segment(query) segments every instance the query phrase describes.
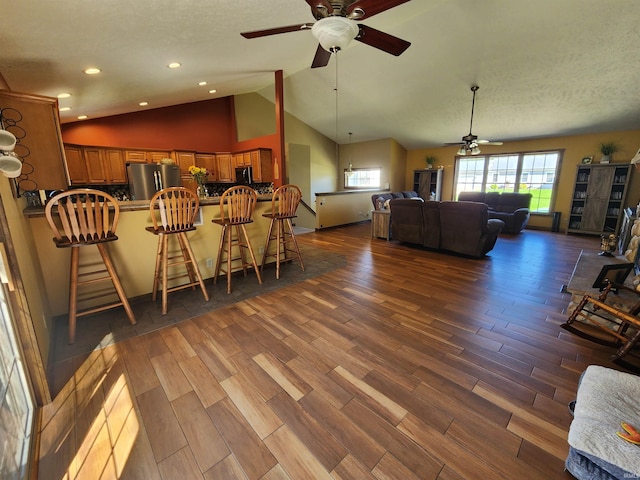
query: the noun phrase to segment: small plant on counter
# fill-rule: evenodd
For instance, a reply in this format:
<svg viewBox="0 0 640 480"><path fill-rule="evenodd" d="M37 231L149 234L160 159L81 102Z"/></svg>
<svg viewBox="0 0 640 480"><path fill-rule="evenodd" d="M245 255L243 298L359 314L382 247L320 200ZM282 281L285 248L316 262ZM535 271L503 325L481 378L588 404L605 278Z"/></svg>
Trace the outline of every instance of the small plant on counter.
<svg viewBox="0 0 640 480"><path fill-rule="evenodd" d="M437 158L433 156L427 156L425 159L425 160L427 164L427 168L432 168L435 163L437 162Z"/></svg>
<svg viewBox="0 0 640 480"><path fill-rule="evenodd" d="M188 168L189 172L198 185L203 185L206 181L208 174L207 169L203 167L200 167L193 165Z"/></svg>

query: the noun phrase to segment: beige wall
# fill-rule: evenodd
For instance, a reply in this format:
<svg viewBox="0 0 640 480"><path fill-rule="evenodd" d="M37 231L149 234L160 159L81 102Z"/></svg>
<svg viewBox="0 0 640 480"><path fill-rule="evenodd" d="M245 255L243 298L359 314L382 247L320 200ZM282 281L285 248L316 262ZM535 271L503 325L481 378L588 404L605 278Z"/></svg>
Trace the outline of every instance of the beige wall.
<svg viewBox="0 0 640 480"><path fill-rule="evenodd" d="M25 197L14 198L9 181L6 177L0 176L0 194L2 198L2 202L10 229L8 233L11 237L20 271L37 341L44 367L46 368L48 362L52 327L51 314L45 291L42 287L45 282L38 258L34 255L36 240L47 239L53 246L52 236L49 232L45 237L33 237L28 220L22 213L26 205ZM69 275L64 271L53 272L52 281Z"/></svg>
<svg viewBox="0 0 640 480"><path fill-rule="evenodd" d="M367 192L352 192L334 195L326 195L318 194L316 200L317 223L315 228L320 229L355 223L371 219L370 211L374 208L371 199L371 195L375 192L369 191Z"/></svg>
<svg viewBox="0 0 640 480"><path fill-rule="evenodd" d="M340 145L340 163L338 167L338 191L344 187L342 174L350 162L354 168L373 167L381 167L381 188L388 188L392 191L406 190L405 179L407 151L396 141L390 138L378 140Z"/></svg>
<svg viewBox="0 0 640 480"><path fill-rule="evenodd" d="M628 163L640 147L640 130L583 135L557 137L515 142L507 142L501 146L487 146L481 147L485 154L548 150L564 150L556 199L551 209L562 213L560 226L563 231L567 227L570 203L576 172L576 167L584 156L594 155L594 163L598 163L601 156L598 150L599 142L614 140L621 145L623 150L613 155L613 162ZM438 165L444 165L443 188L442 200L451 200L453 196L454 164L457 146L408 151L405 184L408 188L412 182L413 170L425 168L425 156L436 156ZM640 198L640 172L634 172L627 193L626 206L636 206ZM550 229L552 221L551 215L533 215L528 224L533 227Z"/></svg>

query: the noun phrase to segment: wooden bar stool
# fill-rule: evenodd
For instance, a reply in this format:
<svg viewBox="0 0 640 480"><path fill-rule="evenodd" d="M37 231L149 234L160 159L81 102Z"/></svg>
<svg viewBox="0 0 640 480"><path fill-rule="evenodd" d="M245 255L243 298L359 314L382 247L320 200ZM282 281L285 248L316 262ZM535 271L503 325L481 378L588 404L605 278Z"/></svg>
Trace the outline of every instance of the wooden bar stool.
<svg viewBox="0 0 640 480"><path fill-rule="evenodd" d="M257 194L254 189L248 186L235 186L226 190L220 198L220 218L211 220L215 223L222 225L223 229L221 236L213 282L216 283L220 271L225 272L227 277L227 293L231 293L231 284L232 262L240 260L242 269L246 277L248 266L253 266L259 283L262 284L262 280L252 247L244 225L253 222L253 214L257 200ZM233 258L233 246L238 246L239 256ZM251 259L251 263L247 262L246 251L248 251ZM226 267L222 267L223 259L226 263Z"/></svg>
<svg viewBox="0 0 640 480"><path fill-rule="evenodd" d="M272 200L271 213L263 213L263 217L270 218L270 223L264 249L264 254L261 269L263 269L266 262L267 257L275 257L276 261L276 279L280 279L280 267L281 263L291 261L297 258L303 272L304 267L301 255L294 232L293 225L291 219L296 217L296 211L301 199L301 190L295 185L288 184L280 186L276 189L273 195ZM275 241L275 253L269 253L272 241Z"/></svg>
<svg viewBox="0 0 640 480"><path fill-rule="evenodd" d="M69 299L69 343L75 343L76 323L77 317L88 315L120 306L123 306L131 324L136 324L136 320L121 284L105 244L119 239L115 234L119 216L119 206L117 201L110 195L98 190L90 189L75 189L58 194L49 200L45 208L45 216L54 234L53 240L57 248L71 248L70 288ZM111 281L120 301L99 306L94 306L78 311L78 287L107 280ZM104 267L93 264L80 272L79 247L95 245L100 253ZM90 297L83 298L95 305L95 300L105 296L105 292L95 293Z"/></svg>
<svg viewBox="0 0 640 480"><path fill-rule="evenodd" d="M159 191L153 196L150 202L150 212L153 225L145 228L146 230L158 236L158 244L153 285L152 300L156 300L159 285L162 293L162 314L167 314L167 295L172 292L192 287L200 286L206 302L209 297L186 233L195 230L194 220L199 208L199 201L197 195L189 189L182 187L171 187ZM176 235L179 243L180 251L173 255L169 256L169 239L170 235ZM189 283L169 287L169 282L184 277L189 277ZM172 271L173 276L169 277L169 267L175 267L181 265L186 268L186 272L180 271Z"/></svg>

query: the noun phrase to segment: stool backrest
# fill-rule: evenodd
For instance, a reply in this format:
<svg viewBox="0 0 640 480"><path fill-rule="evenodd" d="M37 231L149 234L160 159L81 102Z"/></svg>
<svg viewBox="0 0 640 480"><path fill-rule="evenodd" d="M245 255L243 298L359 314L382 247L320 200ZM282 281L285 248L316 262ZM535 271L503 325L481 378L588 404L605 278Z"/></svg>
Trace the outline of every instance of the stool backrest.
<svg viewBox="0 0 640 480"><path fill-rule="evenodd" d="M284 217L291 217L295 216L297 208L301 199L301 191L296 185L286 184L277 188L274 192L272 199L272 213Z"/></svg>
<svg viewBox="0 0 640 480"><path fill-rule="evenodd" d="M199 208L199 200L197 195L192 191L184 187L170 187L159 191L150 199L150 212L154 230L159 230L167 232L181 232L195 229L193 224Z"/></svg>
<svg viewBox="0 0 640 480"><path fill-rule="evenodd" d="M54 234L54 241L58 247L65 247L77 245L101 243L118 239L115 233L119 217L119 206L115 198L104 192L93 189L74 189L57 194L48 201L45 208L45 216Z"/></svg>
<svg viewBox="0 0 640 480"><path fill-rule="evenodd" d="M248 186L235 186L226 190L221 197L220 202L220 212L222 221L239 224L252 222L252 217L257 200L257 194L255 190Z"/></svg>

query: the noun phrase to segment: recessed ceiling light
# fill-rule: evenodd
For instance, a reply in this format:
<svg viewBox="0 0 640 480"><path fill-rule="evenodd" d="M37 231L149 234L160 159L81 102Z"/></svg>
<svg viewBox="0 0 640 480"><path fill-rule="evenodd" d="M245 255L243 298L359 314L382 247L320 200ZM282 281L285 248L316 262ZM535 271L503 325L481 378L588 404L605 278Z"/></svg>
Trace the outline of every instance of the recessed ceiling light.
<svg viewBox="0 0 640 480"><path fill-rule="evenodd" d="M167 67L173 69L178 68L182 65L181 64L177 62L173 62L167 65Z"/></svg>
<svg viewBox="0 0 640 480"><path fill-rule="evenodd" d="M61 99L66 98L68 98L72 95L69 93L61 93L57 95L57 98Z"/></svg>
<svg viewBox="0 0 640 480"><path fill-rule="evenodd" d="M142 106L147 106L148 104L148 102L144 101L142 102L140 102L139 105Z"/></svg>
<svg viewBox="0 0 640 480"><path fill-rule="evenodd" d="M198 83L199 86L203 86L208 84L207 83L206 81L202 81Z"/></svg>
<svg viewBox="0 0 640 480"><path fill-rule="evenodd" d="M60 110L58 111L67 111L71 110L71 107L62 107L58 109Z"/></svg>
<svg viewBox="0 0 640 480"><path fill-rule="evenodd" d="M88 118L88 116L86 115L81 115L77 117L79 120L83 120Z"/></svg>
<svg viewBox="0 0 640 480"><path fill-rule="evenodd" d="M84 70L84 72L85 74L92 75L100 73L101 71L99 68L91 67Z"/></svg>
<svg viewBox="0 0 640 480"><path fill-rule="evenodd" d="M213 94L217 92L217 90L213 89L208 91L210 92L209 93Z"/></svg>

